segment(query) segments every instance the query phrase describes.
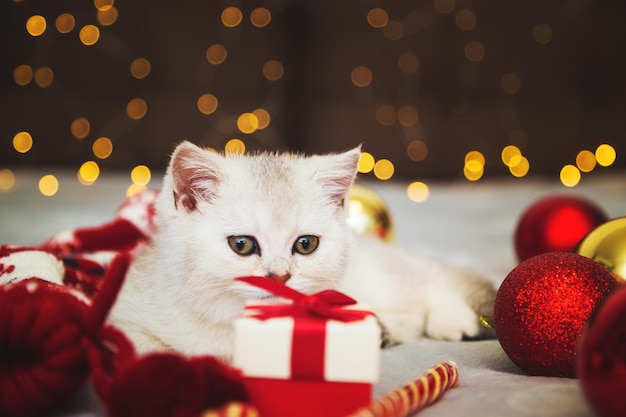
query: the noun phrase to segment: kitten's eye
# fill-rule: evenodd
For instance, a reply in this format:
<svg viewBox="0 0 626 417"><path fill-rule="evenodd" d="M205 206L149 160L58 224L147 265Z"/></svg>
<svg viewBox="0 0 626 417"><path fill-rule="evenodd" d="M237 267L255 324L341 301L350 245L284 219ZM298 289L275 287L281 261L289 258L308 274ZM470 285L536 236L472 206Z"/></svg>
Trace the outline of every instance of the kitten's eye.
<svg viewBox="0 0 626 417"><path fill-rule="evenodd" d="M247 256L255 253L259 253L259 249L258 244L255 238L250 236L229 236L228 241L229 245L234 252L238 254L243 256Z"/></svg>
<svg viewBox="0 0 626 417"><path fill-rule="evenodd" d="M312 235L304 235L297 238L293 246L293 251L300 254L305 255L311 254L313 252L317 249L319 242L319 237Z"/></svg>

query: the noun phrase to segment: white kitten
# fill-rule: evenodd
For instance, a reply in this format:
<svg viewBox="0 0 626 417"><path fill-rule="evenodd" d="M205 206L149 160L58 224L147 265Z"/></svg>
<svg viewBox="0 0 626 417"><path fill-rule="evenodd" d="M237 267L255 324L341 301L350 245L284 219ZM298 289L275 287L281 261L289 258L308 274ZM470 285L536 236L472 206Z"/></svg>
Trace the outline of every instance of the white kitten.
<svg viewBox="0 0 626 417"><path fill-rule="evenodd" d="M360 153L359 147L343 154L304 157L285 154L221 155L184 142L174 152L156 205L158 230L150 245L134 262L109 319L126 333L141 353L171 348L186 354L211 354L230 359L234 320L248 299L266 297L267 293L233 279L240 276L253 275L269 276L307 294L334 287L372 307L386 329L389 342L404 342L426 334L434 338L459 340L464 336L477 336L481 331L477 314L490 313L495 292L491 284L466 272L423 260L368 235L354 236L347 223L344 201L355 177Z"/></svg>

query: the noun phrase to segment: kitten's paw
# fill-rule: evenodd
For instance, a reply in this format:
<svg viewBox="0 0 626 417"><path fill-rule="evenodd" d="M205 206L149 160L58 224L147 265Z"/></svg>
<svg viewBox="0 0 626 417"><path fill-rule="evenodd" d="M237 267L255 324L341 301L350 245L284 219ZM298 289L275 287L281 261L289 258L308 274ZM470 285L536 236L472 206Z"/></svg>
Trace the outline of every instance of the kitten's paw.
<svg viewBox="0 0 626 417"><path fill-rule="evenodd" d="M480 323L478 315L466 304L462 303L454 306L448 305L444 305L432 309L428 314L426 328L426 335L435 339L453 341L459 341L465 338L474 338L480 335L481 331Z"/></svg>

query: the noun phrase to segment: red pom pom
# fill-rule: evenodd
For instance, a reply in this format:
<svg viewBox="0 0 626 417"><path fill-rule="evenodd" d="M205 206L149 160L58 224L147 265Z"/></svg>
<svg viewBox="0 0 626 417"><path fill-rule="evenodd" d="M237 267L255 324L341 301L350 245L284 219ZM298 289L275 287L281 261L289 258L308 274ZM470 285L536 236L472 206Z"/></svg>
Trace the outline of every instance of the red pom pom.
<svg viewBox="0 0 626 417"><path fill-rule="evenodd" d="M626 302L626 287L623 286L605 300L591 316L584 334L578 358L578 365L581 387L588 402L599 417L621 417L626 416L626 363Z"/></svg>
<svg viewBox="0 0 626 417"><path fill-rule="evenodd" d="M559 251L571 252L587 233L608 220L608 216L592 202L584 198L572 196L554 196L542 199L531 205L522 215L518 223L514 237L515 252L520 262L533 256L543 253Z"/></svg>
<svg viewBox="0 0 626 417"><path fill-rule="evenodd" d="M39 415L72 396L88 376L87 358L84 349L84 335L88 309L87 305L68 292L66 288L37 279L28 279L21 282L0 287L0 415L4 416L23 417Z"/></svg>
<svg viewBox="0 0 626 417"><path fill-rule="evenodd" d="M496 295L494 310L494 327L501 345L511 360L527 373L535 375L574 377L576 373L576 343L590 314L601 300L619 285L614 276L605 268L591 259L573 253L563 252L552 252L533 257L523 262L510 272L501 285Z"/></svg>

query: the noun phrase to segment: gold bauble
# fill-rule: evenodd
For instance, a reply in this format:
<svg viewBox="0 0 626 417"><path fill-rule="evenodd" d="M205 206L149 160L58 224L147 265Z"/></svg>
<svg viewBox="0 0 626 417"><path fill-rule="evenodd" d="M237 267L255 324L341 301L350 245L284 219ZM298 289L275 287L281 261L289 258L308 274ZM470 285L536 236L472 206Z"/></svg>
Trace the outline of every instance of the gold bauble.
<svg viewBox="0 0 626 417"><path fill-rule="evenodd" d="M574 251L578 254L592 259L606 267L611 272L623 281L626 281L626 217L620 217L609 221L595 228L584 237L577 246Z"/></svg>
<svg viewBox="0 0 626 417"><path fill-rule="evenodd" d="M348 199L348 224L356 233L370 233L382 239L387 242L392 242L394 233L392 218L386 205L382 198L376 193L370 189L362 185L354 184L351 189Z"/></svg>

